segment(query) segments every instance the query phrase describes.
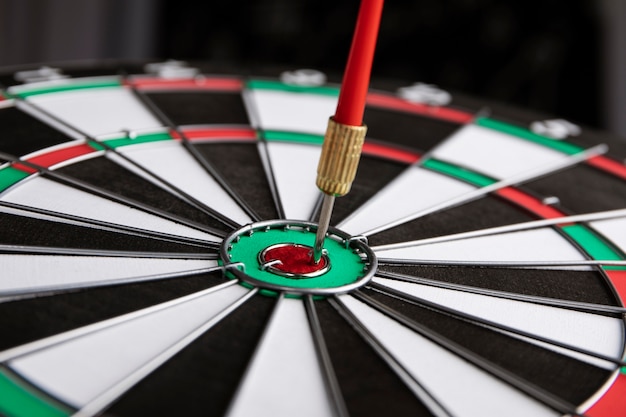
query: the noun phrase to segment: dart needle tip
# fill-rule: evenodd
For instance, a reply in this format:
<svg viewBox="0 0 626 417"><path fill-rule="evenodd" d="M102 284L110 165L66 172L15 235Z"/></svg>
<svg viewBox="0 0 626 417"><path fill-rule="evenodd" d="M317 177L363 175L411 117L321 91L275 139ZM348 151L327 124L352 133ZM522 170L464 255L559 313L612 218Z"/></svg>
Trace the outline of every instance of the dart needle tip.
<svg viewBox="0 0 626 417"><path fill-rule="evenodd" d="M320 260L322 255L324 240L327 233L334 204L335 197L325 193L320 214L319 220L313 252L312 260L316 265Z"/></svg>

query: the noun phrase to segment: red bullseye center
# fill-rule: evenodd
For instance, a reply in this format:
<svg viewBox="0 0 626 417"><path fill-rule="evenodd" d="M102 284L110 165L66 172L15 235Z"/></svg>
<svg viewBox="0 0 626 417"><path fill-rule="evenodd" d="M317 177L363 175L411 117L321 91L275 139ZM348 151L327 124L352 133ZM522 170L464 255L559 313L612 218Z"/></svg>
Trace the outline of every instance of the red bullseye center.
<svg viewBox="0 0 626 417"><path fill-rule="evenodd" d="M263 261L267 263L274 261L281 261L272 264L272 268L285 273L303 276L317 273L327 268L327 257L322 257L316 265L311 258L312 248L304 245L288 244L283 245L269 248L263 252Z"/></svg>

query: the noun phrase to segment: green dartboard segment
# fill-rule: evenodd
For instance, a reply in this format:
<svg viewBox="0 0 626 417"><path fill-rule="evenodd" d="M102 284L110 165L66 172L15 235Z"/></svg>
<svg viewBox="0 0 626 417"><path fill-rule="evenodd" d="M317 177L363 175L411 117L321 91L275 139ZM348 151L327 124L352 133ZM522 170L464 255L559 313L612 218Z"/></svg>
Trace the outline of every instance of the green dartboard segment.
<svg viewBox="0 0 626 417"><path fill-rule="evenodd" d="M423 167L433 171L441 173L464 181L477 186L482 187L494 184L496 180L471 170L464 168L442 161L434 159L429 159L422 163Z"/></svg>
<svg viewBox="0 0 626 417"><path fill-rule="evenodd" d="M29 176L30 174L10 166L0 169L0 193L13 185Z"/></svg>
<svg viewBox="0 0 626 417"><path fill-rule="evenodd" d="M57 85L46 85L46 86L28 89L21 89L12 93L12 94L21 98L26 98L31 96L77 90L95 89L102 88L117 88L121 87L121 82L117 79L108 79L104 80L91 80L87 82L80 82L60 83Z"/></svg>
<svg viewBox="0 0 626 417"><path fill-rule="evenodd" d="M539 144L570 155L576 154L584 150L584 148L565 141L557 140L541 135L535 133L527 129L500 121L484 117L480 117L475 120L476 125L488 128Z"/></svg>
<svg viewBox="0 0 626 417"><path fill-rule="evenodd" d="M113 148L117 148L121 147L146 143L163 141L174 140L169 133L163 132L159 132L157 133L138 135L134 137L124 137L105 140L103 142Z"/></svg>
<svg viewBox="0 0 626 417"><path fill-rule="evenodd" d="M620 253L587 227L581 224L576 224L572 225L563 226L562 230L583 248L593 259L600 260L618 261L625 259L624 255ZM617 266L605 266L604 269L611 270L624 270L626 268Z"/></svg>
<svg viewBox="0 0 626 417"><path fill-rule="evenodd" d="M12 375L4 369L0 369L0 397L2 400L0 403L0 415L8 417L66 417L74 413L67 408L45 397L29 386Z"/></svg>
<svg viewBox="0 0 626 417"><path fill-rule="evenodd" d="M343 244L331 238L325 238L324 247L328 252L331 267L329 271L317 277L297 278L290 278L275 274L266 270L261 270L258 257L260 252L273 245L284 243L291 243L312 246L314 242L314 233L308 233L297 230L271 229L267 231L257 231L250 236L243 234L238 242L233 242L230 252L232 262L242 262L245 266L245 273L251 277L270 284L294 288L336 288L352 283L362 276L364 264L358 254Z"/></svg>
<svg viewBox="0 0 626 417"><path fill-rule="evenodd" d="M246 85L248 89L259 90L269 90L290 92L315 94L336 97L339 95L339 88L330 86L307 86L287 84L282 82L269 80L249 80Z"/></svg>
<svg viewBox="0 0 626 417"><path fill-rule="evenodd" d="M276 131L272 130L267 130L262 132L263 138L268 141L281 142L289 142L302 143L316 145L322 145L324 139L325 138L321 135L293 132Z"/></svg>

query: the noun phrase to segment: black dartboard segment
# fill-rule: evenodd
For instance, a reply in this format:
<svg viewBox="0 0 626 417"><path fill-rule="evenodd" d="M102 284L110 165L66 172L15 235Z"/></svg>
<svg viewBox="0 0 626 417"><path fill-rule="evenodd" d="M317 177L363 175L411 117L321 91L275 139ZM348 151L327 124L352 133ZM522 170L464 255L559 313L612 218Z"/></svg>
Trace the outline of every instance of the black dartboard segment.
<svg viewBox="0 0 626 417"><path fill-rule="evenodd" d="M270 264L269 252L306 250L321 196L314 179L328 117L334 113L339 87L279 73L277 79L204 74L172 63L157 66L58 70L4 75L0 104L0 331L5 334L0 347L0 414L12 417L31 416L173 414L196 415L349 416L392 415L517 416L587 415L593 417L619 416L625 409L623 301L626 289L626 170L622 145L567 122L498 107L483 108L432 86L416 85L368 94L365 122L370 128L352 193L337 201L331 224L339 231L326 243L328 265L307 265L296 273L289 254Z"/></svg>

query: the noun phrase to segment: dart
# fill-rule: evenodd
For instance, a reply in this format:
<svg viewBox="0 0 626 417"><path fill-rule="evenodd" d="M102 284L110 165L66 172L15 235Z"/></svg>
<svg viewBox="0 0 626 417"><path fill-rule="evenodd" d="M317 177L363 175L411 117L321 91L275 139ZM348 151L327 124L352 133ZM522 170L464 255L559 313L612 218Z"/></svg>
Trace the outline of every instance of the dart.
<svg viewBox="0 0 626 417"><path fill-rule="evenodd" d="M329 119L328 127L325 135L317 172L316 186L324 193L313 253L313 261L317 264L321 258L325 236L330 223L335 197L343 196L349 192L356 173L367 128L363 124L363 115L380 20L383 6L383 0L362 0L351 47L341 87L335 116Z"/></svg>
<svg viewBox="0 0 626 417"><path fill-rule="evenodd" d="M349 17L345 32L358 29L348 67L343 53L336 69L345 73L342 87L314 68L317 57L329 68L334 49L323 46L324 37L337 44L332 28L315 37L328 56L292 42L311 67L295 62L252 68L197 61L61 63L0 69L0 415L4 417L130 417L147 415L313 417L428 416L483 417L626 416L626 146L615 137L561 118L447 90L464 68L451 44L437 34L479 28L480 36L502 48L507 33L489 30L489 14L500 29L507 27L506 16L482 4L461 4L463 19L442 20L454 5L385 3L385 30L376 35L381 1L362 0L361 9L337 6L331 13L317 1L314 8L278 2L246 9L233 2L239 27L220 14L194 12L205 28L215 26L220 36L210 41L221 55L233 45L231 38L250 30L253 14L262 33L310 35L310 27ZM288 45L260 37L251 46L261 55L275 50L284 59ZM167 30L182 26L189 41L188 15L167 14ZM392 63L395 54L404 60L419 57L419 71L408 73ZM323 213L319 262L312 261L320 208ZM497 53L483 76L497 79L499 62L510 63ZM67 15L86 37L85 13ZM379 43L374 85L368 87L375 42ZM443 58L436 66L446 77L432 79L427 63ZM410 42L409 32L428 21L419 31L425 43ZM18 7L23 19L9 18L11 31L31 16ZM313 187L324 144L320 180L329 184ZM534 74L520 87L536 92ZM490 53L465 54L478 63ZM549 12L540 21L564 23ZM525 65L515 65L516 73L527 76ZM567 65L568 79L579 65ZM445 27L435 28L438 14Z"/></svg>

